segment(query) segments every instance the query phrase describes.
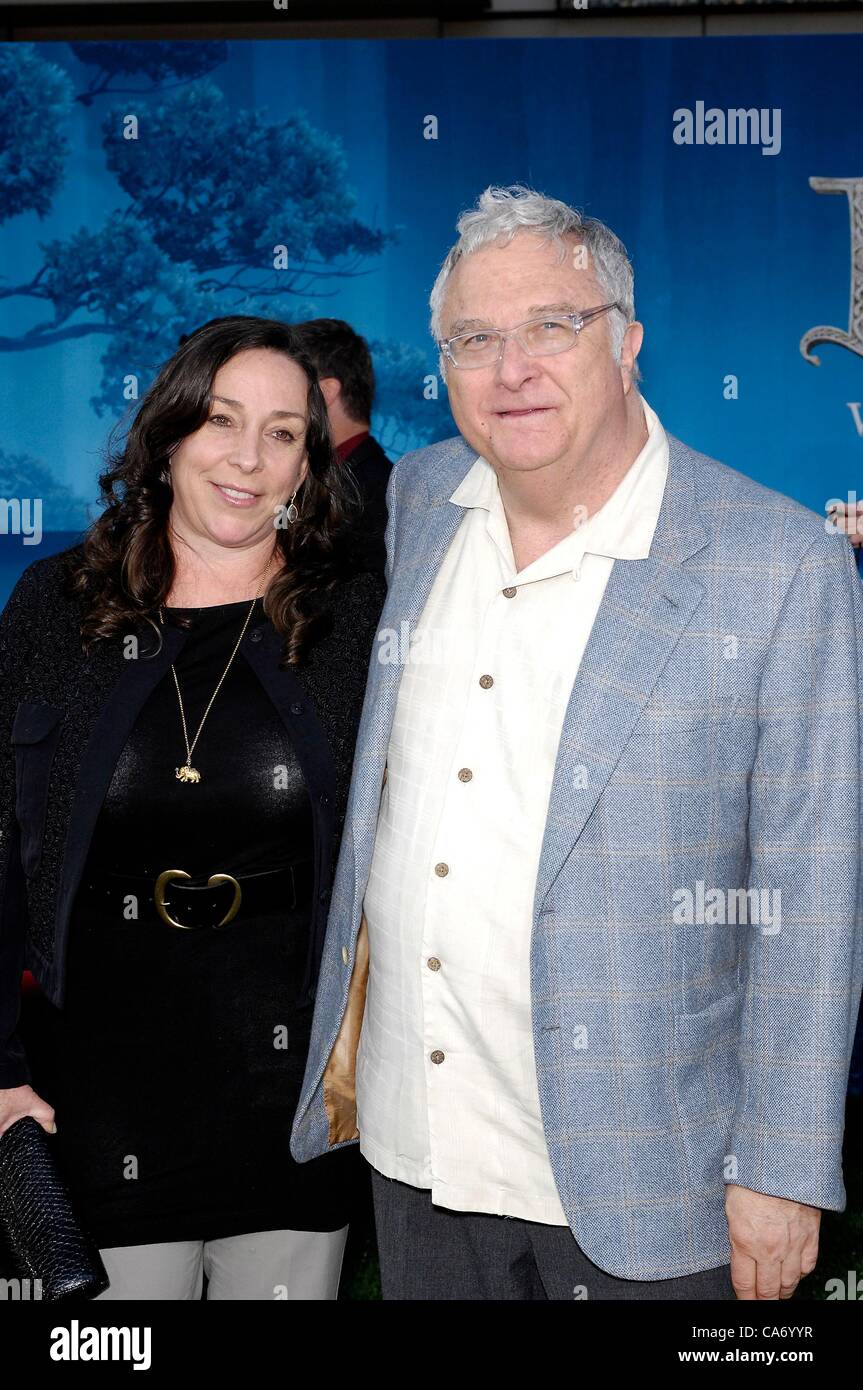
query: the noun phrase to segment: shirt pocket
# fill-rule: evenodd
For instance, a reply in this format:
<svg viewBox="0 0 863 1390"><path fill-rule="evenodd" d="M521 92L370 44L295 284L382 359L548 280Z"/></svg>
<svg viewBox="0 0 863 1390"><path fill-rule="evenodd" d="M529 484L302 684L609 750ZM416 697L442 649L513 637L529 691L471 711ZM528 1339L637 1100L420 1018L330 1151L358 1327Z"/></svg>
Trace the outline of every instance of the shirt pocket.
<svg viewBox="0 0 863 1390"><path fill-rule="evenodd" d="M18 706L11 732L11 742L14 748L16 783L16 816L20 829L20 852L22 867L28 878L36 874L40 863L51 771L60 736L65 707L38 701L21 701Z"/></svg>

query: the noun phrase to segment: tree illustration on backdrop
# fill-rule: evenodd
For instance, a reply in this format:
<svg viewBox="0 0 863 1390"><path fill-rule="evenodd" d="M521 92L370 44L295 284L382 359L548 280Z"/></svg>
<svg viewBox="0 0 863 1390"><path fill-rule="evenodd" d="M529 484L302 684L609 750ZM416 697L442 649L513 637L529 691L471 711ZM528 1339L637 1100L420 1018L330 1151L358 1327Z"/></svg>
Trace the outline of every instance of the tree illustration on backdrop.
<svg viewBox="0 0 863 1390"><path fill-rule="evenodd" d="M106 94L139 95L146 94L155 88L164 91L210 73L227 58L227 42L211 41L204 43L176 42L88 42L72 42L69 46L81 64L93 69L90 82L86 89L77 94L75 100L85 106L91 105L96 98Z"/></svg>
<svg viewBox="0 0 863 1390"><path fill-rule="evenodd" d="M106 211L101 225L83 225L39 243L41 263L27 280L0 279L0 298L17 298L44 311L31 326L0 337L0 351L21 352L97 335L105 339L101 382L90 402L99 415L124 413L123 379L134 376L142 392L183 333L214 316L235 312L257 313L291 322L317 315L347 279L372 273L375 260L400 232L372 227L358 217L342 143L296 110L274 120L265 109L234 108L208 73L226 57L226 44L71 44L89 78L77 97L68 76L28 44L5 50L0 58L0 186L4 220L29 211L45 217L62 182L68 147L65 131L72 103L122 96L101 118L101 135L106 167L116 182L120 205ZM391 342L382 344L378 411L392 437L430 439L452 431L451 423L441 426L439 403L423 399L423 376L432 368L417 348ZM274 248L285 247L288 267L274 269ZM130 115L137 119L137 138L127 138Z"/></svg>
<svg viewBox="0 0 863 1390"><path fill-rule="evenodd" d="M234 312L261 314L291 322L329 312L342 282L374 271L376 259L400 232L370 226L358 218L342 144L297 110L274 121L266 110L234 108L209 75L228 56L226 43L71 43L81 72L80 91L69 75L30 44L0 47L0 223L34 212L41 221L48 215L64 182L70 147L67 133L75 106L105 106L100 129L106 169L116 182L117 199L106 198L102 225L83 224L38 243L40 261L28 278L12 276L9 264L0 268L0 297L28 308L17 331L0 334L0 353L32 352L84 338L103 338L102 376L89 403L100 416L129 417L136 404L124 395L124 381L132 376L141 395L184 332L213 317ZM378 383L374 425L392 453L454 433L445 399L425 399L432 359L412 345L390 340L374 343ZM51 476L50 466L0 448L0 496L41 496L49 529L77 529L88 520L89 504ZM274 247L287 248L287 269L274 269ZM123 138L128 115L138 118L137 140Z"/></svg>

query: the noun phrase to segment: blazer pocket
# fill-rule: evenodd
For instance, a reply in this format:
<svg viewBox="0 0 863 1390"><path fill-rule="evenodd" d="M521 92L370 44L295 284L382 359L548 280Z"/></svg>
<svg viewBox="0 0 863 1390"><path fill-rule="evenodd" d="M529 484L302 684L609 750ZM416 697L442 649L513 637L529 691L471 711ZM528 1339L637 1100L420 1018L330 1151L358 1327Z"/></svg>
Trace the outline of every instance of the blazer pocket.
<svg viewBox="0 0 863 1390"><path fill-rule="evenodd" d="M16 776L16 815L20 829L20 854L24 873L30 878L37 872L41 857L50 776L66 707L35 701L22 701L19 705L12 725L11 742L14 748Z"/></svg>
<svg viewBox="0 0 863 1390"><path fill-rule="evenodd" d="M679 1013L674 1017L675 1039L681 1052L701 1055L714 1049L720 1044L736 1037L739 1031L743 1001L739 990L734 990L714 1000L700 1012L692 1014Z"/></svg>

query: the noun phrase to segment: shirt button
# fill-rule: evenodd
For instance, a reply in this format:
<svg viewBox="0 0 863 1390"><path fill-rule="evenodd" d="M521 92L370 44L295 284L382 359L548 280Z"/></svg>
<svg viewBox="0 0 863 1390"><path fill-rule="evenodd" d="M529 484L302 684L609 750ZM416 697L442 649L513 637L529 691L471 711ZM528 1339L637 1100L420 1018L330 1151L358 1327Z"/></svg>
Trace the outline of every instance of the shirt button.
<svg viewBox="0 0 863 1390"><path fill-rule="evenodd" d="M490 688L494 683L492 675L484 674L479 679L480 686L484 689Z"/></svg>
<svg viewBox="0 0 863 1390"><path fill-rule="evenodd" d="M442 1063L445 1057L444 1051L436 1050L430 1054L430 1059L433 1063L438 1064Z"/></svg>
<svg viewBox="0 0 863 1390"><path fill-rule="evenodd" d="M254 629L250 635L250 640L253 642L257 642L261 641L262 637L262 633L260 629Z"/></svg>
<svg viewBox="0 0 863 1390"><path fill-rule="evenodd" d="M435 872L439 877L443 877L447 875L449 871L449 867L445 862L441 862L435 865Z"/></svg>
<svg viewBox="0 0 863 1390"><path fill-rule="evenodd" d="M503 596L509 599L515 596L517 592L517 588L509 586L510 587L505 587L502 591Z"/></svg>
<svg viewBox="0 0 863 1390"><path fill-rule="evenodd" d="M465 767L459 770L458 775L459 780L463 782L469 782L472 778L473 774L471 769Z"/></svg>
<svg viewBox="0 0 863 1390"><path fill-rule="evenodd" d="M303 706L300 702L293 702L290 707L291 713L297 715L301 714L303 710Z"/></svg>
<svg viewBox="0 0 863 1390"><path fill-rule="evenodd" d="M435 957L430 957L427 962L428 968L433 971L439 971L441 968L441 961Z"/></svg>
<svg viewBox="0 0 863 1390"><path fill-rule="evenodd" d="M342 953L342 959L344 964L347 965L349 960L349 953L347 947L343 945L341 955Z"/></svg>

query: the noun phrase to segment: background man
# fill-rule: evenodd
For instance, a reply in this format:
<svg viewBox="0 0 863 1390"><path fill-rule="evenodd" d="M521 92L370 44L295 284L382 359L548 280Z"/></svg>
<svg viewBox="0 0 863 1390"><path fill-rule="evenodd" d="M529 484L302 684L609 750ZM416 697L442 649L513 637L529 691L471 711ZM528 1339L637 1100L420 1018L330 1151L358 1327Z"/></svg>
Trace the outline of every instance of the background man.
<svg viewBox="0 0 863 1390"><path fill-rule="evenodd" d="M358 483L364 504L363 516L360 524L362 549L370 566L383 570L385 561L384 537L387 523L386 492L391 466L385 452L369 431L375 388L373 362L367 341L341 319L319 318L294 325L317 368L320 386L326 400L332 436L339 456L348 466Z"/></svg>

